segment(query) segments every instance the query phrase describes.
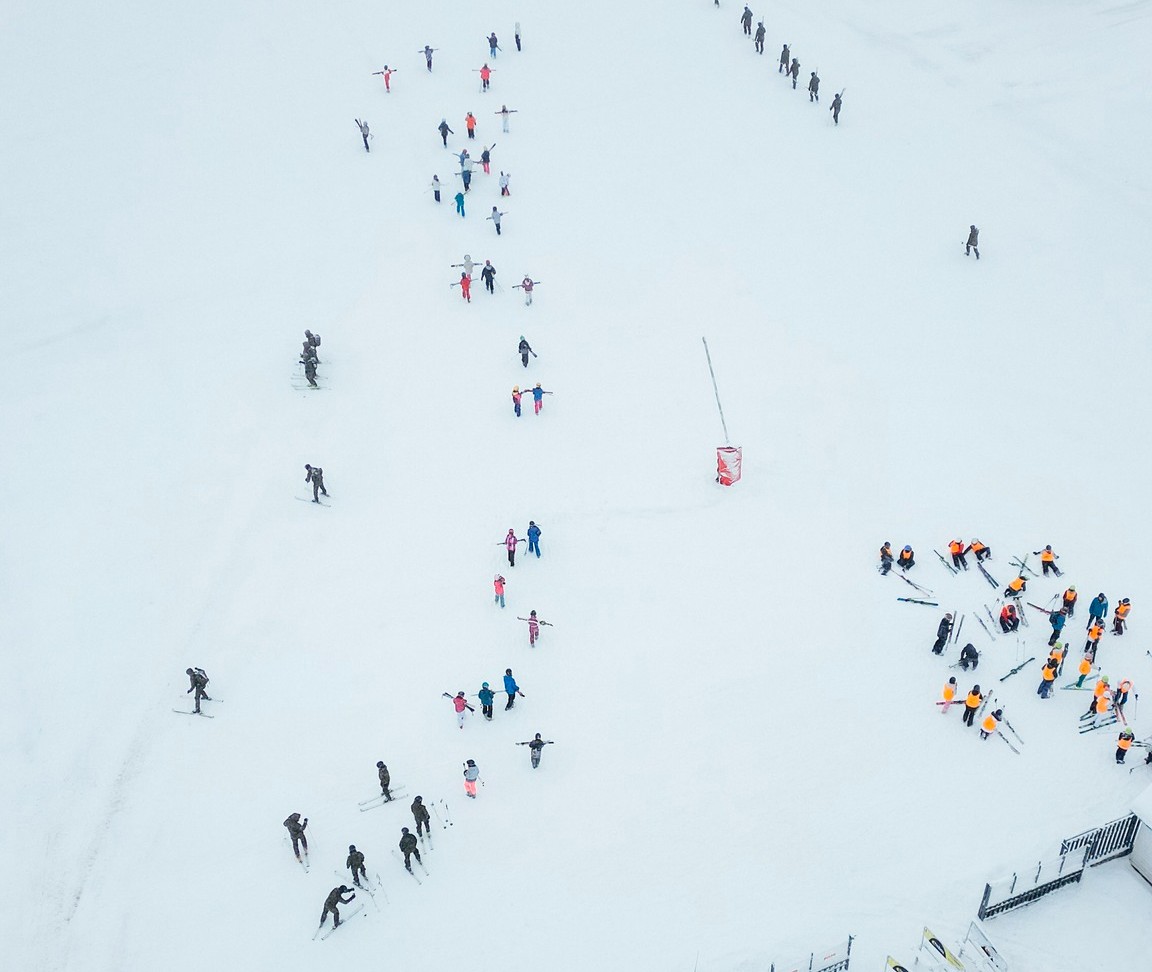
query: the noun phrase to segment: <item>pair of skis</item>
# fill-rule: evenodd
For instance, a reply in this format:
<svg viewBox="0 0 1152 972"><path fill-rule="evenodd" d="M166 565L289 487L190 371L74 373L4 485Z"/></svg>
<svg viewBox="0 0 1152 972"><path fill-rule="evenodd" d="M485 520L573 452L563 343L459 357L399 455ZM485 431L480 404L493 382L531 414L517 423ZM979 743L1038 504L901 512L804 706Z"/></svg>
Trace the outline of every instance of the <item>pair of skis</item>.
<svg viewBox="0 0 1152 972"><path fill-rule="evenodd" d="M360 812L363 812L398 800L407 796L407 792L403 785L398 786L400 787L392 788L390 786L391 798L387 800L382 794L359 803Z"/></svg>

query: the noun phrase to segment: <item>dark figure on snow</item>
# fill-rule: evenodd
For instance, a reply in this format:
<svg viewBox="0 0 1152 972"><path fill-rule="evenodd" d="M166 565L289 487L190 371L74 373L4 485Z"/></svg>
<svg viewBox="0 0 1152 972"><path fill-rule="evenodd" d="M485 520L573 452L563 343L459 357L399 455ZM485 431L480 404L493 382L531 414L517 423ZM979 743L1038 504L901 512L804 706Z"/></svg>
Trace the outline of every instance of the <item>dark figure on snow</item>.
<svg viewBox="0 0 1152 972"><path fill-rule="evenodd" d="M842 97L840 93L837 93L834 97L830 110L833 113L834 123L838 125L838 119L842 104Z"/></svg>
<svg viewBox="0 0 1152 972"><path fill-rule="evenodd" d="M758 54L762 55L764 51L764 45L765 29L762 21L759 20L755 34L754 41L755 48Z"/></svg>
<svg viewBox="0 0 1152 972"><path fill-rule="evenodd" d="M748 36L752 34L751 24L753 19L753 14L749 7L746 5L740 18L740 21L743 27L744 34Z"/></svg>
<svg viewBox="0 0 1152 972"><path fill-rule="evenodd" d="M910 569L915 565L914 554L913 548L909 545L905 545L900 553L898 557L898 566L905 572Z"/></svg>
<svg viewBox="0 0 1152 972"><path fill-rule="evenodd" d="M932 649L932 653L940 655L943 651L944 647L947 642L952 630L953 622L953 615L948 613L940 621L938 627L937 638Z"/></svg>
<svg viewBox="0 0 1152 972"><path fill-rule="evenodd" d="M967 643L961 651L959 664L964 672L970 669L975 671L978 666L979 658L979 653L972 643Z"/></svg>
<svg viewBox="0 0 1152 972"><path fill-rule="evenodd" d="M305 482L313 484L314 496L313 502L319 503L319 494L322 493L326 497L329 495L325 487L323 477L323 470L319 467L314 467L309 464L305 464L305 468L307 472Z"/></svg>
<svg viewBox="0 0 1152 972"><path fill-rule="evenodd" d="M382 792L386 802L392 801L392 797L390 793L390 774L388 769L383 761L378 761L376 765L378 769L378 777Z"/></svg>
<svg viewBox="0 0 1152 972"><path fill-rule="evenodd" d="M978 261L980 257L978 245L979 230L975 225L971 225L969 235L966 244L966 256L974 251Z"/></svg>
<svg viewBox="0 0 1152 972"><path fill-rule="evenodd" d="M410 833L409 828L403 827L399 847L404 856L404 866L410 873L412 870L410 859L414 855L417 861L422 863L416 836Z"/></svg>
<svg viewBox="0 0 1152 972"><path fill-rule="evenodd" d="M201 700L212 700L206 693L206 687L210 680L202 668L187 668L186 673L190 679L190 686L186 694L195 692L194 701L194 712L200 713Z"/></svg>
<svg viewBox="0 0 1152 972"><path fill-rule="evenodd" d="M366 882L365 859L363 853L358 851L355 845L349 845L349 854L346 861L346 866L350 869L354 883L356 887L361 887L360 878L364 877Z"/></svg>
<svg viewBox="0 0 1152 972"><path fill-rule="evenodd" d="M808 85L808 89L810 96L810 102L819 102L819 89L820 79L814 70L810 75L810 80Z"/></svg>
<svg viewBox="0 0 1152 972"><path fill-rule="evenodd" d="M423 803L422 796L417 795L411 805L411 809L416 825L416 831L418 836L426 832L430 832L430 816L428 811Z"/></svg>
<svg viewBox="0 0 1152 972"><path fill-rule="evenodd" d="M484 285L486 289L490 294L494 294L494 279L496 274L496 270L492 265L489 260L486 260L480 274Z"/></svg>
<svg viewBox="0 0 1152 972"><path fill-rule="evenodd" d="M972 727L975 715L984 698L980 691L980 686L976 684L965 699L965 706L963 716L963 723Z"/></svg>
<svg viewBox="0 0 1152 972"><path fill-rule="evenodd" d="M339 904L349 904L355 898L355 894L348 886L341 885L330 892L325 901L319 926L323 926L329 913L333 915L334 927L338 927L341 922L338 908ZM347 899L342 896L349 895Z"/></svg>
<svg viewBox="0 0 1152 972"><path fill-rule="evenodd" d="M541 756L541 752L544 746L550 744L554 744L553 740L542 740L540 733L536 733L534 739L530 741L518 742L517 745L526 745L530 747L531 764L534 769L538 767Z"/></svg>
<svg viewBox="0 0 1152 972"><path fill-rule="evenodd" d="M894 559L890 542L886 540L880 549L880 573L885 576L892 568Z"/></svg>
<svg viewBox="0 0 1152 972"><path fill-rule="evenodd" d="M301 362L313 361L316 365L320 364L315 347L307 340L303 343L300 358Z"/></svg>
<svg viewBox="0 0 1152 972"><path fill-rule="evenodd" d="M1135 737L1132 728L1125 728L1118 736L1115 760L1117 764L1123 764L1128 750L1132 745ZM1152 753L1149 758L1152 759Z"/></svg>
<svg viewBox="0 0 1152 972"><path fill-rule="evenodd" d="M514 34L516 46L518 52L522 51L520 25L517 21L514 28Z"/></svg>
<svg viewBox="0 0 1152 972"><path fill-rule="evenodd" d="M778 73L789 73L790 53L789 47L786 43L782 49L779 61Z"/></svg>
<svg viewBox="0 0 1152 972"><path fill-rule="evenodd" d="M498 50L501 50L498 44L498 39L496 34L492 32L487 39L490 49L490 58L495 59Z"/></svg>
<svg viewBox="0 0 1152 972"><path fill-rule="evenodd" d="M319 387L316 380L317 374L317 362L314 357L310 357L304 360L304 368L305 376L310 386L315 387Z"/></svg>
<svg viewBox="0 0 1152 972"><path fill-rule="evenodd" d="M370 152L369 143L369 139L371 136L367 122L359 119L354 119L359 129L362 136L363 142L366 152Z"/></svg>
<svg viewBox="0 0 1152 972"><path fill-rule="evenodd" d="M321 344L321 337L317 334L313 334L309 329L304 331L305 341L313 350L314 354Z"/></svg>
<svg viewBox="0 0 1152 972"><path fill-rule="evenodd" d="M446 147L447 138L449 134L454 134L454 132L447 124L445 119L442 119L438 129L442 137L443 146Z"/></svg>
<svg viewBox="0 0 1152 972"><path fill-rule="evenodd" d="M793 59L791 66L790 73L792 80L792 87L794 91L797 86L797 81L800 68L800 63L797 59Z"/></svg>
<svg viewBox="0 0 1152 972"><path fill-rule="evenodd" d="M978 564L983 562L986 559L991 559L991 551L989 547L974 537L968 548L975 554Z"/></svg>
<svg viewBox="0 0 1152 972"><path fill-rule="evenodd" d="M308 852L308 845L305 833L308 822L308 817L302 820L299 812L293 813L283 822L283 826L287 829L291 838L293 850L297 860L301 860L300 850L301 846L306 856Z"/></svg>
<svg viewBox="0 0 1152 972"><path fill-rule="evenodd" d="M431 72L433 67L433 53L435 49L425 45L422 52L425 55L427 71Z"/></svg>
<svg viewBox="0 0 1152 972"><path fill-rule="evenodd" d="M530 345L526 340L524 336L521 335L518 346L518 353L520 354L523 366L527 369L529 356L537 357Z"/></svg>
<svg viewBox="0 0 1152 972"><path fill-rule="evenodd" d="M483 716L490 722L493 717L493 711L494 693L490 688L488 682L484 682L478 694L479 700L481 703Z"/></svg>
<svg viewBox="0 0 1152 972"><path fill-rule="evenodd" d="M1104 617L1107 615L1109 603L1104 593L1100 592L1090 603L1089 607L1088 622L1085 628L1090 628L1094 622L1099 622L1102 626Z"/></svg>

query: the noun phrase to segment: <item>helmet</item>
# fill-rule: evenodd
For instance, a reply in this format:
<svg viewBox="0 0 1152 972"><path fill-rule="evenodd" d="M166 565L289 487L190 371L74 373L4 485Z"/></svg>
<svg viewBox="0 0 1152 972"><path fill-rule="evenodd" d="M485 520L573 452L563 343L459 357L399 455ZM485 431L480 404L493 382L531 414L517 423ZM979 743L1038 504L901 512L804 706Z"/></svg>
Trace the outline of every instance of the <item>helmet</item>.
<svg viewBox="0 0 1152 972"><path fill-rule="evenodd" d="M417 795L413 801L418 803L422 802L422 796L418 795Z"/></svg>
<svg viewBox="0 0 1152 972"><path fill-rule="evenodd" d="M530 616L533 617L535 617L537 612L535 610L531 610L530 612Z"/></svg>
<svg viewBox="0 0 1152 972"><path fill-rule="evenodd" d="M513 392L517 392L520 390L519 389L518 385L514 385L513 390Z"/></svg>
<svg viewBox="0 0 1152 972"><path fill-rule="evenodd" d="M541 737L541 735L538 731L535 735L535 739L540 739Z"/></svg>
<svg viewBox="0 0 1152 972"><path fill-rule="evenodd" d="M313 467L309 466L311 465L307 463L305 465L304 463L304 468L309 470Z"/></svg>
<svg viewBox="0 0 1152 972"><path fill-rule="evenodd" d="M903 550L907 552L911 552L912 549L910 545L905 545L903 549Z"/></svg>
<svg viewBox="0 0 1152 972"><path fill-rule="evenodd" d="M467 765L471 766L475 766L475 762L472 758L467 760Z"/></svg>
<svg viewBox="0 0 1152 972"><path fill-rule="evenodd" d="M1105 684L1109 683L1109 678L1106 674L1100 678Z"/></svg>
<svg viewBox="0 0 1152 972"><path fill-rule="evenodd" d="M457 693L457 697L461 697L465 696L465 692L462 690Z"/></svg>
<svg viewBox="0 0 1152 972"><path fill-rule="evenodd" d="M541 388L541 383L539 382L538 381L535 385L536 388Z"/></svg>
<svg viewBox="0 0 1152 972"><path fill-rule="evenodd" d="M489 683L487 682L483 682L482 684L482 688L489 688Z"/></svg>
<svg viewBox="0 0 1152 972"><path fill-rule="evenodd" d="M1076 589L1074 585L1070 585L1068 589L1070 591L1074 593Z"/></svg>
<svg viewBox="0 0 1152 972"><path fill-rule="evenodd" d="M378 768L385 768L385 764L382 760L377 762L377 764L376 764Z"/></svg>
<svg viewBox="0 0 1152 972"><path fill-rule="evenodd" d="M355 849L355 845L349 845L349 852L355 852L356 848Z"/></svg>
<svg viewBox="0 0 1152 972"><path fill-rule="evenodd" d="M402 833L407 834L409 833L409 828L407 827L402 827Z"/></svg>
<svg viewBox="0 0 1152 972"><path fill-rule="evenodd" d="M1047 551L1051 551L1052 549L1051 545L1050 544L1045 546L1045 550Z"/></svg>
<svg viewBox="0 0 1152 972"><path fill-rule="evenodd" d="M186 674L191 675L193 674L193 670L192 668L188 668L187 670L186 668Z"/></svg>

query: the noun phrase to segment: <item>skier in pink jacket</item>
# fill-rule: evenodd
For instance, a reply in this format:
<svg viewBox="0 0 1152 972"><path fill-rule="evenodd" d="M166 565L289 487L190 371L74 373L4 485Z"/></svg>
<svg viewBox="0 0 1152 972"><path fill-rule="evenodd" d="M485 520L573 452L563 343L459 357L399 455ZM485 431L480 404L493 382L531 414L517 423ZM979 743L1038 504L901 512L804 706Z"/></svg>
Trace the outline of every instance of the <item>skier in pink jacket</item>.
<svg viewBox="0 0 1152 972"><path fill-rule="evenodd" d="M494 580L495 603L498 603L501 608L505 608L505 579L501 574L496 574Z"/></svg>
<svg viewBox="0 0 1152 972"><path fill-rule="evenodd" d="M525 541L516 537L513 529L510 529L504 540L504 544L506 547L508 557L509 565L514 567L515 563L515 557L518 543Z"/></svg>

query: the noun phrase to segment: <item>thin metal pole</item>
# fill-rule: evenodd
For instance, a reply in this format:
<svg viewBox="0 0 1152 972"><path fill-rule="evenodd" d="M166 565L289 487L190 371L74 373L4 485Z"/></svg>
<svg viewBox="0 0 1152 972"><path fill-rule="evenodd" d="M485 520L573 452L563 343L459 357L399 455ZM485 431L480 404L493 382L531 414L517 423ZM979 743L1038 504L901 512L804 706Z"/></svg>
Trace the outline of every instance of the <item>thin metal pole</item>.
<svg viewBox="0 0 1152 972"><path fill-rule="evenodd" d="M714 389L715 396L725 436L726 445L730 445L726 424L718 392L718 389L706 339L702 337L702 341L704 345L710 373Z"/></svg>

